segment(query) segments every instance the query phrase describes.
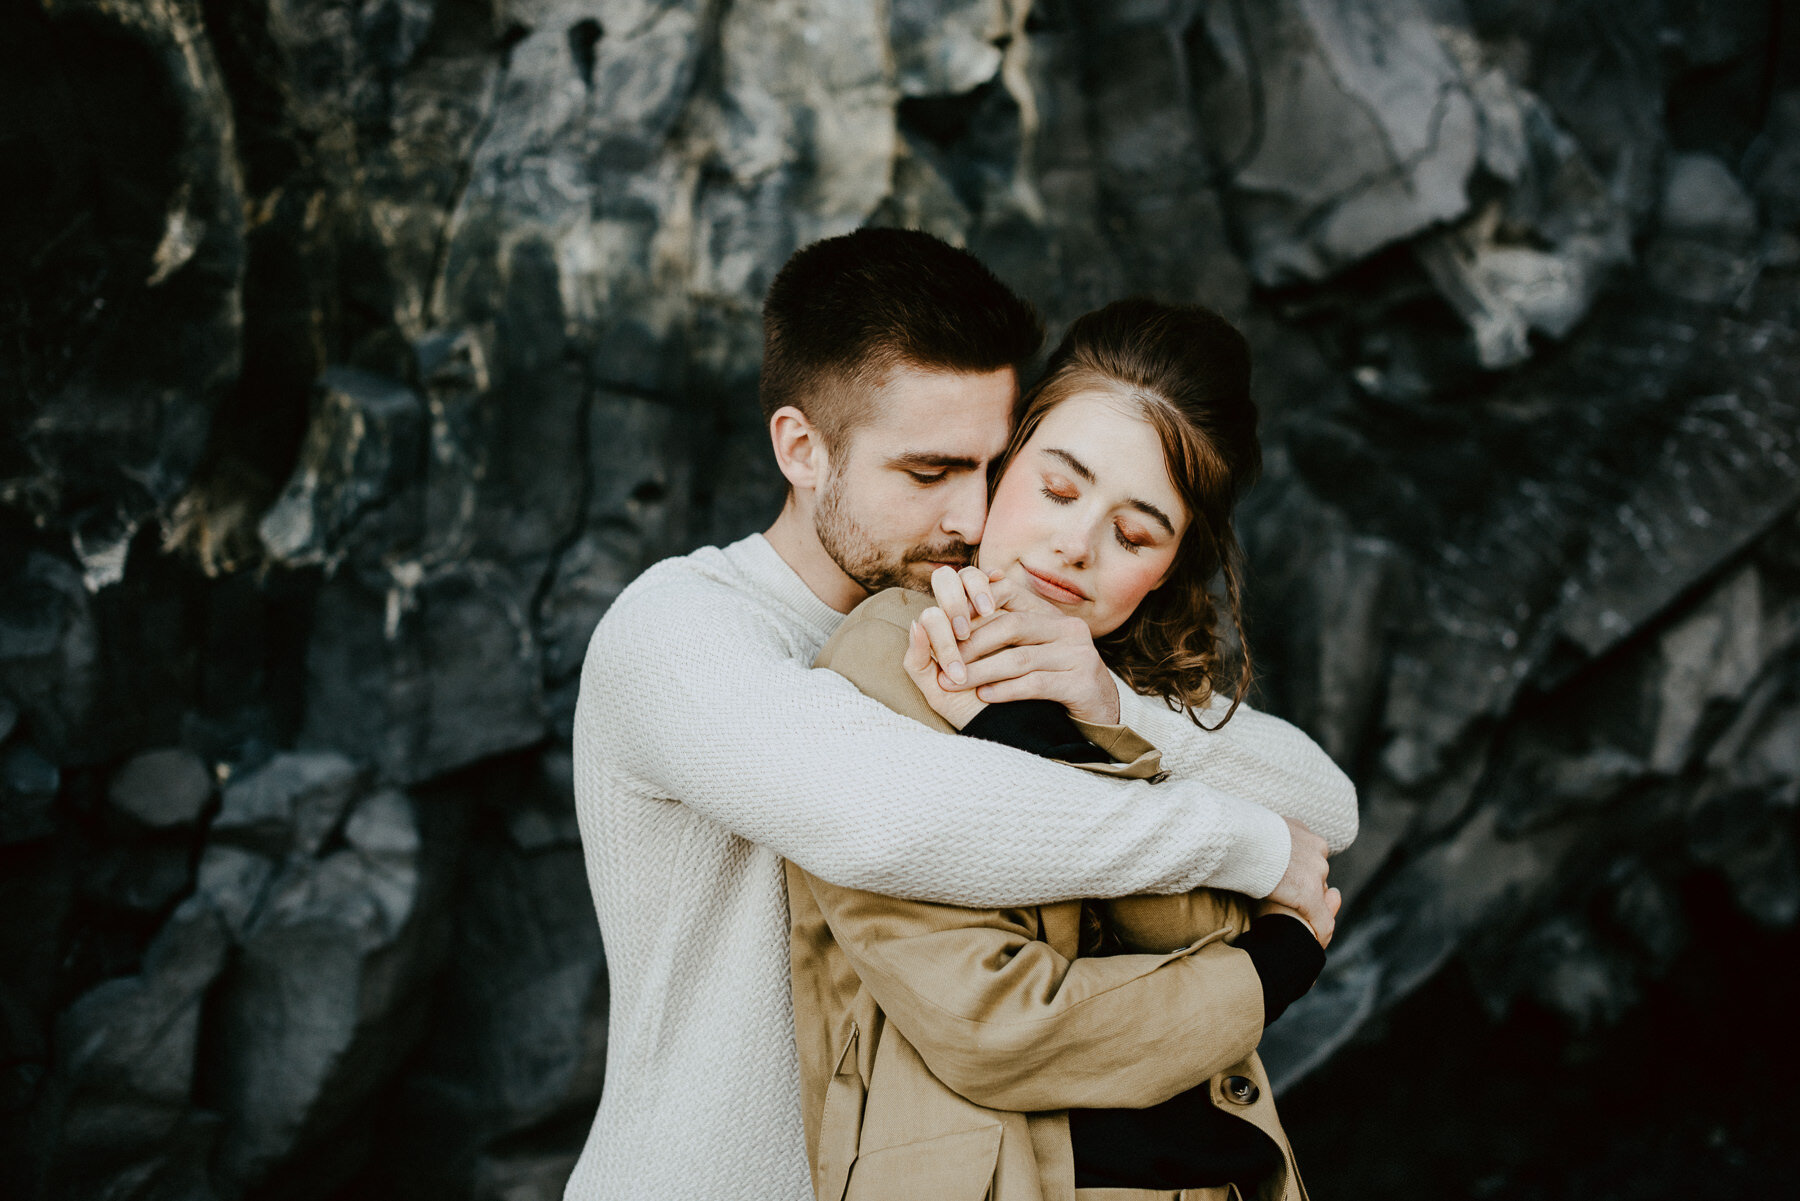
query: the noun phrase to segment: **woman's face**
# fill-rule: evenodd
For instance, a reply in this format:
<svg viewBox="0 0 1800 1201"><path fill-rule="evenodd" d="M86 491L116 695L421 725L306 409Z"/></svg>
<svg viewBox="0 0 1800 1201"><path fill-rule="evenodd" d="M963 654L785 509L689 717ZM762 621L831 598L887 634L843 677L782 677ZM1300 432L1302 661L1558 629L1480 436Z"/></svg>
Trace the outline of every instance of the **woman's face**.
<svg viewBox="0 0 1800 1201"><path fill-rule="evenodd" d="M979 552L979 566L1004 575L1085 622L1096 639L1117 629L1169 572L1190 517L1170 478L1159 436L1130 403L1097 391L1074 395L1049 411L1001 477L991 503Z"/></svg>

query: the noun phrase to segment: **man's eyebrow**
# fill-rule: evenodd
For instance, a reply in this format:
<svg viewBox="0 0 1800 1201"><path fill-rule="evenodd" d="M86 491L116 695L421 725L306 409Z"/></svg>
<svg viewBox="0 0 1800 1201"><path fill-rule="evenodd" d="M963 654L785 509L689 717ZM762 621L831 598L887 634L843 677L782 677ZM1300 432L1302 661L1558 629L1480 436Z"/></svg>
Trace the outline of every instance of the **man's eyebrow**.
<svg viewBox="0 0 1800 1201"><path fill-rule="evenodd" d="M1057 448L1046 448L1043 452L1059 459L1090 484L1096 481L1092 471L1070 452ZM1171 536L1175 533L1172 521L1162 510L1146 501L1133 498L1126 502L1128 506L1145 514L1161 524Z"/></svg>
<svg viewBox="0 0 1800 1201"><path fill-rule="evenodd" d="M926 451L914 451L892 456L886 461L889 468L909 470L980 470L986 466L985 462L968 456Z"/></svg>

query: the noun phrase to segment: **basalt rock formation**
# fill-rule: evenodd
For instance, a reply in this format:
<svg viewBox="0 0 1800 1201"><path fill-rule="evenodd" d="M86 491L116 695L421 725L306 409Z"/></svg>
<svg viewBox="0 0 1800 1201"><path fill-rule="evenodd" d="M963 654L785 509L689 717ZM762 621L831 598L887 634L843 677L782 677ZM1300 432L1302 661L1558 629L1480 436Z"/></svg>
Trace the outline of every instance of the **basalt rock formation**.
<svg viewBox="0 0 1800 1201"><path fill-rule="evenodd" d="M754 405L761 292L793 248L867 223L916 225L971 248L1061 326L1082 310L1135 291L1217 306L1254 341L1268 470L1243 511L1263 704L1308 728L1359 782L1364 832L1333 870L1349 900L1327 975L1267 1036L1265 1058L1298 1092L1294 1134L1314 1180L1374 1181L1330 1096L1356 1096L1357 1122L1402 1121L1404 1102L1369 1096L1369 1063L1439 1063L1452 1042L1498 1097L1515 1081L1619 1063L1671 1009L1727 1024L1795 948L1800 901L1800 4L1611 0L888 0L27 0L0 13L0 330L0 975L0 1177L8 1197L180 1201L352 1197L556 1198L594 1110L605 1056L606 972L570 806L568 736L585 639L618 590L654 560L766 525L780 496ZM1697 1134L1708 1183L1791 1178L1793 1151L1744 1115L1783 1111L1753 1037L1708 1057L1709 1089L1610 1125L1574 1109L1598 1094L1571 1087L1529 1151L1479 1145L1417 1195L1579 1193L1575 1146L1625 1195L1659 1196L1655 1146ZM1427 1107L1434 1130L1506 1129L1476 1086Z"/></svg>

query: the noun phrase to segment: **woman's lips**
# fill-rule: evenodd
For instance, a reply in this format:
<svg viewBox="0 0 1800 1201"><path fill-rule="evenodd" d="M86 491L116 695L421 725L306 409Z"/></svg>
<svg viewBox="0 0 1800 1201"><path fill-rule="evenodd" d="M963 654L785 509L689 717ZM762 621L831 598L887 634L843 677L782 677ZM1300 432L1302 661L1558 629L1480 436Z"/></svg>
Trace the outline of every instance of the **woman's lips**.
<svg viewBox="0 0 1800 1201"><path fill-rule="evenodd" d="M1069 581L1034 570L1021 562L1020 566L1026 575L1029 586L1045 599L1057 604L1071 605L1090 599Z"/></svg>

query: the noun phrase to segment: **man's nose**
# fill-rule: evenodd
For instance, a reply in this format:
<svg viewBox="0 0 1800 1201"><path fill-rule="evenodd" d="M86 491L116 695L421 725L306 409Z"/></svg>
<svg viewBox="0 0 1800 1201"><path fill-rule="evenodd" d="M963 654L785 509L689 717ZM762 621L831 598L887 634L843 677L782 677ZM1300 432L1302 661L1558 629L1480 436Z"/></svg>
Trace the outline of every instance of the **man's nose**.
<svg viewBox="0 0 1800 1201"><path fill-rule="evenodd" d="M987 511L988 492L985 474L969 471L967 479L960 479L951 485L953 491L940 524L941 531L956 536L969 545L978 545L983 532Z"/></svg>

